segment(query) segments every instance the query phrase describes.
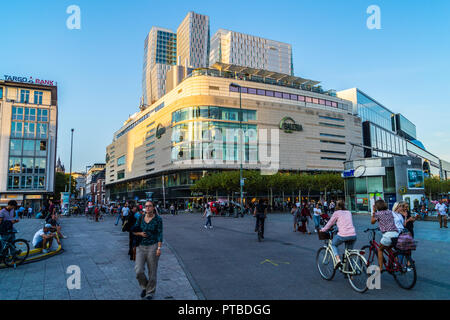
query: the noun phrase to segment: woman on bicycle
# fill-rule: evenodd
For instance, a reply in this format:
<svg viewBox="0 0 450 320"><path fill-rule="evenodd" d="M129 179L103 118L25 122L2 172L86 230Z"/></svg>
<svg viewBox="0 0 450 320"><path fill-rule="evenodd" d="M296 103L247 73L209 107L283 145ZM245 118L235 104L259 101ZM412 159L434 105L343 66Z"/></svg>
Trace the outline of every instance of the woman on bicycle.
<svg viewBox="0 0 450 320"><path fill-rule="evenodd" d="M402 232L405 227L405 221L404 216L402 213L404 203L407 203L404 201L398 201L400 202L395 202L392 208L392 213L394 218L394 222L396 227L400 234Z"/></svg>
<svg viewBox="0 0 450 320"><path fill-rule="evenodd" d="M373 209L374 212L372 213L371 224L378 222L380 231L381 231L382 235L378 252L378 260L380 271L380 273L383 269L383 253L384 249L390 247L392 244L392 238L396 238L399 236L399 232L395 224L394 215L391 210L388 210L388 207L385 201L380 199L375 202Z"/></svg>
<svg viewBox="0 0 450 320"><path fill-rule="evenodd" d="M338 228L338 232L336 236L332 239L332 248L336 258L337 262L336 268L340 266L341 262L338 250L338 246L344 242L347 249L352 249L353 245L356 240L356 232L353 224L351 212L346 209L344 201L340 200L336 203L335 211L331 218L328 222L319 232L327 232L330 228L336 224Z"/></svg>

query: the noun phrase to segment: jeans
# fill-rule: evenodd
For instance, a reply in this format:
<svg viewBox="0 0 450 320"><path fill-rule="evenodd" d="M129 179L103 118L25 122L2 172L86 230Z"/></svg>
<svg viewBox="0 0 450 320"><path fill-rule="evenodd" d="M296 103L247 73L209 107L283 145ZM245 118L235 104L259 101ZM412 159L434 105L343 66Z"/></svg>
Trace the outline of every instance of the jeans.
<svg viewBox="0 0 450 320"><path fill-rule="evenodd" d="M141 288L146 290L146 295L152 295L155 293L157 280L157 270L159 258L156 254L158 243L150 245L141 245L137 247L136 252L136 256L135 267L136 277ZM147 264L148 274L148 280L145 274L145 264Z"/></svg>
<svg viewBox="0 0 450 320"><path fill-rule="evenodd" d="M332 248L335 255L335 256L339 254L338 249L337 247L343 243L345 243L345 248L348 249L352 249L355 241L356 241L356 236L342 237L338 235L337 235L333 238L332 243Z"/></svg>
<svg viewBox="0 0 450 320"><path fill-rule="evenodd" d="M313 215L313 219L315 224L315 228L318 229L320 228L320 216L316 215Z"/></svg>
<svg viewBox="0 0 450 320"><path fill-rule="evenodd" d="M212 226L211 220L211 216L207 216L207 218L205 226Z"/></svg>
<svg viewBox="0 0 450 320"><path fill-rule="evenodd" d="M118 225L119 219L120 221L121 216L122 215L118 214L115 224L116 225Z"/></svg>

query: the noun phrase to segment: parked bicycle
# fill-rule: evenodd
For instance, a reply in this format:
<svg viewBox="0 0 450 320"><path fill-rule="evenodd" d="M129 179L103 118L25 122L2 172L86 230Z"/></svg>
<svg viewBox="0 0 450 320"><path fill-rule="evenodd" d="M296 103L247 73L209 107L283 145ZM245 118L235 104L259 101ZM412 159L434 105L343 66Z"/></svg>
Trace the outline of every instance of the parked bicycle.
<svg viewBox="0 0 450 320"><path fill-rule="evenodd" d="M1 244L0 261L3 261L5 265L9 267L16 266L21 264L25 261L29 254L30 248L28 241L24 239L17 239L13 241L8 241L0 240ZM18 232L17 231L13 231L8 233L5 235L10 235Z"/></svg>
<svg viewBox="0 0 450 320"><path fill-rule="evenodd" d="M316 260L317 267L322 278L329 281L332 280L337 270L338 270L346 276L352 288L359 293L364 293L367 289L367 267L368 265L366 260L362 253L358 250L352 250L345 248L343 256L342 263L337 267L338 263L332 249L332 240L334 235L337 231L330 231L324 232L318 232L319 238L321 240L325 240L325 245L317 251Z"/></svg>
<svg viewBox="0 0 450 320"><path fill-rule="evenodd" d="M417 277L415 262L411 256L411 250L406 251L400 250L395 247L396 242L396 238L393 238L393 242L394 246L383 250L383 264L386 271L393 276L398 285L402 288L407 289L412 289L416 283ZM364 253L368 266L373 264L375 257L378 257L378 252L379 244L376 240L376 233L380 228L368 228L364 233L371 232L369 239L369 245L363 246L361 249Z"/></svg>

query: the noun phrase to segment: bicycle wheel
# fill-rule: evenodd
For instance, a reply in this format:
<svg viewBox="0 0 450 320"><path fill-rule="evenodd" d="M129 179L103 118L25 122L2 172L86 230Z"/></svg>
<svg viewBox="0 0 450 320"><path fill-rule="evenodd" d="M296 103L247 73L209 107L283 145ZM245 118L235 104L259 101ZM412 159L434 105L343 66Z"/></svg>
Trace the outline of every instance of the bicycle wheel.
<svg viewBox="0 0 450 320"><path fill-rule="evenodd" d="M30 248L29 247L28 241L23 239L17 239L10 244L7 245L7 246L4 259L5 265L9 266L9 267L22 264L26 259L28 256Z"/></svg>
<svg viewBox="0 0 450 320"><path fill-rule="evenodd" d="M396 261L399 265L393 273L393 276L395 280L400 287L408 290L413 288L415 284L417 279L417 275L416 271L415 264L410 255L411 254L397 254Z"/></svg>
<svg viewBox="0 0 450 320"><path fill-rule="evenodd" d="M323 247L318 250L316 257L316 261L317 267L322 278L326 280L332 280L334 276L336 271L334 267L334 263L332 255L333 253L329 251L327 247Z"/></svg>
<svg viewBox="0 0 450 320"><path fill-rule="evenodd" d="M363 256L352 252L349 256L349 262L348 260L349 270L353 272L348 275L348 279L351 286L354 290L360 293L364 293L367 289L367 277L368 279L367 270L367 262Z"/></svg>

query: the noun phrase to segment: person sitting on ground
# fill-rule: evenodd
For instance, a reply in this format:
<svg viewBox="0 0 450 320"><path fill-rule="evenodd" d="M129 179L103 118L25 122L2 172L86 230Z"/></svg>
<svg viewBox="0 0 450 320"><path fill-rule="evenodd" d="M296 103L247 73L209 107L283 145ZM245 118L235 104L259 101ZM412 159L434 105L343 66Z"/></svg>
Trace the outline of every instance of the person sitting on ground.
<svg viewBox="0 0 450 320"><path fill-rule="evenodd" d="M61 244L55 234L51 232L51 228L52 228L51 224L45 224L44 227L36 232L33 238L32 243L35 248L43 248L42 253L47 253L52 250L51 249L53 241L55 238L59 245ZM47 245L48 243L48 247L47 249Z"/></svg>
<svg viewBox="0 0 450 320"><path fill-rule="evenodd" d="M51 225L52 232L57 232L58 236L61 238L66 239L67 237L62 234L61 231L61 227L57 220L58 220L56 213L54 213L46 219L46 223Z"/></svg>
<svg viewBox="0 0 450 320"><path fill-rule="evenodd" d="M383 270L383 250L392 246L393 245L392 238L398 238L399 232L395 224L394 216L391 210L388 210L388 207L385 201L380 199L375 202L373 207L373 211L371 220L371 224L378 222L382 237L380 241L380 245L378 251L378 260L379 266L381 273Z"/></svg>
<svg viewBox="0 0 450 320"><path fill-rule="evenodd" d="M354 244L356 240L356 233L355 228L353 224L351 212L346 209L344 201L339 200L335 207L336 210L328 222L319 232L324 232L329 230L335 223L338 228L338 232L336 236L332 239L332 248L336 258L337 262L336 268L341 265L341 261L337 247L341 244L345 242L346 249L352 249Z"/></svg>
<svg viewBox="0 0 450 320"><path fill-rule="evenodd" d="M420 208L419 216L423 219L421 220L425 220L425 219L428 215L428 210L425 205L422 205L421 210Z"/></svg>

